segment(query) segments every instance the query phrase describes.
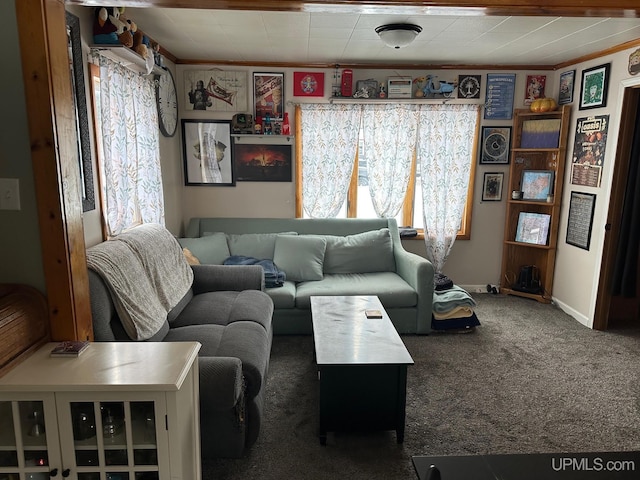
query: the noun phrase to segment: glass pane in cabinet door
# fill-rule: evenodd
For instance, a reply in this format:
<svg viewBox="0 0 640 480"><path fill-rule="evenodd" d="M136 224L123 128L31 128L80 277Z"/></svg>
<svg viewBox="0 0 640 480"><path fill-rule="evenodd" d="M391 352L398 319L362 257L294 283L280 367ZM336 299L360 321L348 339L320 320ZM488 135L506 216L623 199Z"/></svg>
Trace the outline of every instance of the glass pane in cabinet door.
<svg viewBox="0 0 640 480"><path fill-rule="evenodd" d="M100 474L96 472L97 473L83 473L79 472L77 475L77 479L80 480L100 480Z"/></svg>
<svg viewBox="0 0 640 480"><path fill-rule="evenodd" d="M102 434L105 448L126 446L127 442L125 424L125 410L123 402L102 402L100 405L102 424Z"/></svg>
<svg viewBox="0 0 640 480"><path fill-rule="evenodd" d="M47 436L45 430L44 407L42 401L21 401L19 404L19 419L24 449L24 456L25 466L30 467L43 467L49 465L47 445Z"/></svg>
<svg viewBox="0 0 640 480"><path fill-rule="evenodd" d="M131 414L133 429L134 465L158 465L155 415L155 406L154 402L131 402Z"/></svg>
<svg viewBox="0 0 640 480"><path fill-rule="evenodd" d="M129 473L127 472L107 472L106 477L107 480L129 480Z"/></svg>
<svg viewBox="0 0 640 480"><path fill-rule="evenodd" d="M8 401L2 401L0 404L0 467L18 467L17 448L15 437L15 433L12 409L12 402ZM2 479L1 474L0 479ZM12 480L9 475L10 480Z"/></svg>
<svg viewBox="0 0 640 480"><path fill-rule="evenodd" d="M159 473L157 472L139 472L135 473L135 480L159 480Z"/></svg>
<svg viewBox="0 0 640 480"><path fill-rule="evenodd" d="M99 466L99 461L97 443L95 409L93 402L70 402L70 409L74 443L76 463L77 466Z"/></svg>
<svg viewBox="0 0 640 480"><path fill-rule="evenodd" d="M37 473L26 473L25 476L25 480L50 480L50 474L47 472L39 472ZM18 478L17 476L16 479Z"/></svg>

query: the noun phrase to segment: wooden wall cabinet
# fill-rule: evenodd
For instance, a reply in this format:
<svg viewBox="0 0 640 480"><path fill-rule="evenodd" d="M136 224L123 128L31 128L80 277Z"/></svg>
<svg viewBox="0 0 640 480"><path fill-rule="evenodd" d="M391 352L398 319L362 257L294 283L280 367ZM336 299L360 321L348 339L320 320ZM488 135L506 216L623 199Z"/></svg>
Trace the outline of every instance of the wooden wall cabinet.
<svg viewBox="0 0 640 480"><path fill-rule="evenodd" d="M80 480L201 480L197 351L201 345L196 342L167 343L123 342L119 343L94 343L78 357L53 358L48 355L55 343L47 344L0 379L0 478L10 480L46 480L51 478Z"/></svg>
<svg viewBox="0 0 640 480"><path fill-rule="evenodd" d="M567 141L571 107L566 104L553 112L533 113L528 109L515 109L508 187L501 274L501 293L531 298L546 303L551 302L558 232L565 167ZM525 222L520 219L525 214L541 214L549 217L548 234L545 239L536 238L536 223L530 219ZM532 282L527 284L522 281L526 276L521 274L523 267L530 267ZM544 193L544 179L552 172L549 196ZM535 179L536 183L523 185L523 174L526 170L529 179ZM518 199L511 195L513 191L522 193ZM526 198L522 198L523 189L527 190ZM536 193L540 193L539 198L534 198ZM518 229L520 223L520 235Z"/></svg>

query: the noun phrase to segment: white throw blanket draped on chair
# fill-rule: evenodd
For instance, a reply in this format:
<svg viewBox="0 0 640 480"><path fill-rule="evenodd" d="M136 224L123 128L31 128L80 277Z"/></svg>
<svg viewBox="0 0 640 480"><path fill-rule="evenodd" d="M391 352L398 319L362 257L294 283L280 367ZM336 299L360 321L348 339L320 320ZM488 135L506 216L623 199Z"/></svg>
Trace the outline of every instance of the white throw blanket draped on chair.
<svg viewBox="0 0 640 480"><path fill-rule="evenodd" d="M144 340L153 336L164 324L167 314L183 297L191 286L193 281L193 273L185 258L178 243L168 230L158 224L144 224L115 238L87 249L87 265L101 276L109 288L118 314L127 333L133 340Z"/></svg>

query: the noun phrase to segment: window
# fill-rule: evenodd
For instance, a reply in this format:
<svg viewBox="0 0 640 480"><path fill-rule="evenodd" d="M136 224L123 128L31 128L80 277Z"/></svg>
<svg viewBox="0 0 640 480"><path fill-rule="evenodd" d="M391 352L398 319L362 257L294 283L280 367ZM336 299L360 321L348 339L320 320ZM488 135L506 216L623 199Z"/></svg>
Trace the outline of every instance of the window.
<svg viewBox="0 0 640 480"><path fill-rule="evenodd" d="M367 152L372 152L371 148L365 148L365 138L363 122L358 122L357 149L353 148L353 167L345 194L336 217L347 218L373 218L377 217L370 192L370 177L369 167L371 159L367 157ZM416 156L413 148L409 175L403 204L399 212L395 216L399 226L410 226L417 229L421 236L424 225L420 158ZM470 169L469 178L465 180L469 185L467 198L460 227L456 239L470 239L470 228L471 210L473 195L473 180L475 176L475 141L473 152L469 155ZM302 207L303 194L302 181L302 157L301 153L304 147L304 136L301 130L301 113L298 107L296 113L296 135L297 153L296 157L298 177L298 186L296 211L298 217L309 216ZM350 105L357 108L359 105ZM469 133L474 136L474 131Z"/></svg>
<svg viewBox="0 0 640 480"><path fill-rule="evenodd" d="M94 111L94 124L100 188L100 199L105 239L115 235L139 223L155 223L164 224L164 206L159 153L159 137L154 83L153 78L141 75L99 55L94 59L99 65L91 64L91 89Z"/></svg>

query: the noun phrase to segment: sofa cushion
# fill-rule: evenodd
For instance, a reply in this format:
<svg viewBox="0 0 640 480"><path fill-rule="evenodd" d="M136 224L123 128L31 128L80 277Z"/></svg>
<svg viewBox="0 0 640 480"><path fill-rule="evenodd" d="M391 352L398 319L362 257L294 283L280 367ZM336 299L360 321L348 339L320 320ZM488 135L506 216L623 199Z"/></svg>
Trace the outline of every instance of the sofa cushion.
<svg viewBox="0 0 640 480"><path fill-rule="evenodd" d="M257 290L246 290L242 291L223 291L202 293L195 295L182 311L170 324L171 328L183 327L188 325L211 324L225 326L238 321L250 321L262 325L266 331L270 328L273 309L273 304L267 293Z"/></svg>
<svg viewBox="0 0 640 480"><path fill-rule="evenodd" d="M282 233L264 233L232 234L227 234L227 241L231 255L238 255L257 258L258 259L266 259L273 260L276 240L277 235L297 235L297 232L284 232Z"/></svg>
<svg viewBox="0 0 640 480"><path fill-rule="evenodd" d="M269 296L272 299L275 309L282 309L293 308L295 307L296 285L294 281L285 281L283 286L274 288L266 288L265 291Z"/></svg>
<svg viewBox="0 0 640 480"><path fill-rule="evenodd" d="M324 272L333 274L340 273L395 272L395 261L391 236L388 228L381 229L345 236L326 235L327 243L324 264Z"/></svg>
<svg viewBox="0 0 640 480"><path fill-rule="evenodd" d="M319 281L297 283L296 308L310 309L310 297L315 295L319 296L338 295L377 295L386 308L407 307L414 307L417 303L417 295L414 289L398 275L392 272L378 272L363 274L325 274L324 279Z"/></svg>
<svg viewBox="0 0 640 480"><path fill-rule="evenodd" d="M178 241L183 248L187 248L199 261L202 264L212 264L221 265L230 254L225 233L215 233L213 234L196 238L179 238Z"/></svg>
<svg viewBox="0 0 640 480"><path fill-rule="evenodd" d="M320 280L323 278L323 264L325 255L326 241L325 237L313 236L300 236L278 235L276 239L273 261L278 267L286 273L286 279L294 282Z"/></svg>

